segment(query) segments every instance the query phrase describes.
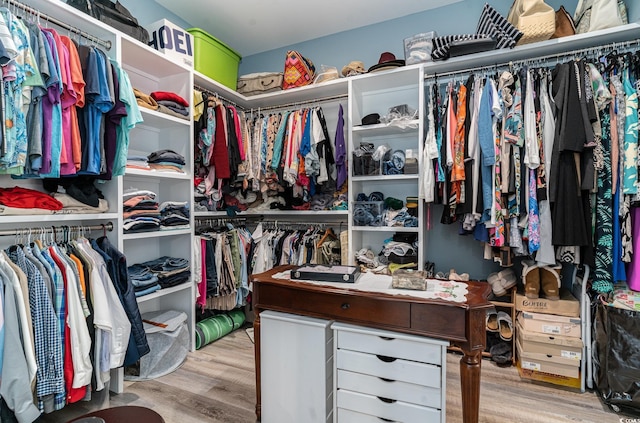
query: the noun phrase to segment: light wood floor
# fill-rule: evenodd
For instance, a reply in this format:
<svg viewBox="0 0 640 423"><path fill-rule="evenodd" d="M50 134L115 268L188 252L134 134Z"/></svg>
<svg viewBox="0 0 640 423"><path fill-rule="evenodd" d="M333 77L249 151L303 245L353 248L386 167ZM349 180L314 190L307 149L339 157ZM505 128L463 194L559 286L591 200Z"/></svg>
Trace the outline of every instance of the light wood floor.
<svg viewBox="0 0 640 423"><path fill-rule="evenodd" d="M252 423L256 421L254 412L255 392L253 353L252 340L244 329L240 329L213 343L189 355L185 363L175 372L155 380L138 382L125 382L125 393L118 395L111 395L110 406L137 405L152 408L162 415L166 423ZM487 358L482 361L482 377L480 411L480 422L491 423L507 423L518 422L527 423L578 422L619 423L622 416L610 412L594 392L580 393L520 379L515 367L500 368ZM459 355L450 353L447 362L447 423L462 422L459 375ZM82 406L74 405L45 418L46 422L62 423L87 411Z"/></svg>

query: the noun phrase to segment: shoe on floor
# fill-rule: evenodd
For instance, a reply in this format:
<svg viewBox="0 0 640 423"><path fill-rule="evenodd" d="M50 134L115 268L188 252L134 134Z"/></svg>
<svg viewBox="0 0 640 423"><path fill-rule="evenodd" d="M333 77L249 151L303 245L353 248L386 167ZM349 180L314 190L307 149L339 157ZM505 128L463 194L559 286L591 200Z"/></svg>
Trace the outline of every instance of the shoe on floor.
<svg viewBox="0 0 640 423"><path fill-rule="evenodd" d="M495 309L490 309L492 310L487 310L486 315L486 330L490 332L498 332L499 328L498 319L498 315Z"/></svg>
<svg viewBox="0 0 640 423"><path fill-rule="evenodd" d="M550 300L559 300L560 296L559 292L561 285L561 275L562 265L559 264L554 266L540 266L540 282L543 293L545 297Z"/></svg>
<svg viewBox="0 0 640 423"><path fill-rule="evenodd" d="M497 315L497 322L498 320L500 338L505 341L511 341L513 334L513 324L511 316L507 313L503 311L499 311Z"/></svg>
<svg viewBox="0 0 640 423"><path fill-rule="evenodd" d="M490 349L491 359L499 365L512 364L512 347L510 342L501 341L493 345Z"/></svg>
<svg viewBox="0 0 640 423"><path fill-rule="evenodd" d="M540 269L537 263L529 260L522 261L523 268L522 273L522 277L524 285L525 292L525 296L530 299L535 299L539 298L540 284Z"/></svg>

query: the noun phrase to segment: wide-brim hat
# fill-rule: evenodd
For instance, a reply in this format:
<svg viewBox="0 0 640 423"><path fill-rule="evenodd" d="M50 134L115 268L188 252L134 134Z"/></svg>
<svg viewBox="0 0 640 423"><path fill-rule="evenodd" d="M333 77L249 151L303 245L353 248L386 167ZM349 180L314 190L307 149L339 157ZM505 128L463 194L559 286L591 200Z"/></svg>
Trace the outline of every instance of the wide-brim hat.
<svg viewBox="0 0 640 423"><path fill-rule="evenodd" d="M367 72L364 66L364 63L360 61L351 61L350 63L343 67L341 72L344 77L348 76L360 74L363 74Z"/></svg>
<svg viewBox="0 0 640 423"><path fill-rule="evenodd" d="M368 72L373 72L385 70L403 66L405 65L405 60L397 59L393 53L389 52L383 52L380 57L378 63L374 65L369 68Z"/></svg>

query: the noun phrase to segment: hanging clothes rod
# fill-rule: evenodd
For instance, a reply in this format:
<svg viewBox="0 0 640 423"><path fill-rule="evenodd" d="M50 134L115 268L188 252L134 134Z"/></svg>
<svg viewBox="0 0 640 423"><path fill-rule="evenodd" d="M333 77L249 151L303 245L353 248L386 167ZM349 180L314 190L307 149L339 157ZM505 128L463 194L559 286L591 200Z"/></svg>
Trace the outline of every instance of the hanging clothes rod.
<svg viewBox="0 0 640 423"><path fill-rule="evenodd" d="M301 107L305 105L334 101L348 98L348 94L343 94L332 96L324 97L316 99L312 99L307 101L301 101L278 105L253 108L251 109L253 110L257 109L259 111L272 110L289 108L294 107Z"/></svg>
<svg viewBox="0 0 640 423"><path fill-rule="evenodd" d="M230 104L237 108L239 108L239 107L235 102L228 99L209 89L204 88L194 84L194 89L210 95L213 96L222 101Z"/></svg>
<svg viewBox="0 0 640 423"><path fill-rule="evenodd" d="M99 225L83 226L81 225L65 226L37 227L29 228L21 228L6 230L0 230L0 236L14 236L27 235L52 234L71 230L90 231L95 231L100 230L105 231L113 231L114 228L113 223L109 222L108 223Z"/></svg>
<svg viewBox="0 0 640 423"><path fill-rule="evenodd" d="M617 49L628 49L635 45L640 45L640 39L608 44L602 46L590 47L552 54L514 61L505 62L488 65L462 69L454 71L440 73L436 73L425 75L425 79L428 80L476 72L489 71L498 70L500 68L516 66L532 66L536 64L542 65L543 62L555 59L556 61L562 58L567 58L581 55L586 53L590 55L596 54L600 56L604 54L608 53Z"/></svg>
<svg viewBox="0 0 640 423"><path fill-rule="evenodd" d="M103 40L81 30L57 19L47 15L39 11L16 0L3 0L3 3L7 3L19 9L21 9L25 12L39 18L40 17L62 28L78 34L82 37L92 42L103 46L105 49L110 50L112 45L111 41L107 40Z"/></svg>

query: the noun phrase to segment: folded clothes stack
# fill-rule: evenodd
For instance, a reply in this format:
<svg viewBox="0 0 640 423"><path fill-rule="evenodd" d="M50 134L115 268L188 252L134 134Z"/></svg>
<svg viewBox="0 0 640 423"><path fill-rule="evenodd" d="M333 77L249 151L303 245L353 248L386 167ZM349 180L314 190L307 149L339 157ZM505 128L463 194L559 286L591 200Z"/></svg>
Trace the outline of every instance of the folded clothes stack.
<svg viewBox="0 0 640 423"><path fill-rule="evenodd" d="M183 98L177 94L172 92L156 91L148 94L134 87L133 91L138 105L145 108L183 119L189 119L189 103Z"/></svg>
<svg viewBox="0 0 640 423"><path fill-rule="evenodd" d="M135 188L130 188L125 191L123 195L123 219L124 217L123 228L125 233L145 232L158 230L160 226L160 215L159 206L156 200L156 193L148 190L142 190Z"/></svg>
<svg viewBox="0 0 640 423"><path fill-rule="evenodd" d="M170 110L175 117L176 113L180 117L187 119L189 118L189 103L183 98L175 93L171 92L161 91L155 91L150 94L152 98L156 101L161 108L160 112L161 111L165 111L162 108L163 107Z"/></svg>
<svg viewBox="0 0 640 423"><path fill-rule="evenodd" d="M190 214L187 202L167 201L161 204L159 208L160 216L160 230L185 228L189 227Z"/></svg>
<svg viewBox="0 0 640 423"><path fill-rule="evenodd" d="M146 156L134 155L127 156L126 167L129 169L134 169L151 170Z"/></svg>
<svg viewBox="0 0 640 423"><path fill-rule="evenodd" d="M184 173L185 159L183 156L170 149L163 149L151 153L146 158L151 169L162 171L170 171Z"/></svg>
<svg viewBox="0 0 640 423"><path fill-rule="evenodd" d="M171 287L188 281L191 275L189 261L185 259L166 256L145 262L134 264L128 267L128 273L135 291L137 297L149 294L159 289Z"/></svg>

